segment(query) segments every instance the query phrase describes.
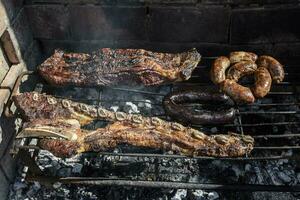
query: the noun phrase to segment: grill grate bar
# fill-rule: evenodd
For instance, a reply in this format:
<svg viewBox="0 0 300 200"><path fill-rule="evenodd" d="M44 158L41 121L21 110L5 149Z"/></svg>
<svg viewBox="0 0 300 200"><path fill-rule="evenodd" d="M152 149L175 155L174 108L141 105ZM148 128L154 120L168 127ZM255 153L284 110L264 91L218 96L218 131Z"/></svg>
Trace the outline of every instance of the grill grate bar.
<svg viewBox="0 0 300 200"><path fill-rule="evenodd" d="M182 182L175 182L153 181L127 180L121 179L110 179L94 177L93 178L81 177L56 178L55 178L33 176L31 177L27 177L27 181L31 182L36 181L44 183L55 182L60 182L66 184L79 184L101 186L123 186L137 187L168 188L179 189L183 188L188 189L193 189L216 190L221 190L244 191L265 191L286 192L293 192L300 191L300 186L296 185L295 186L273 185L254 185L256 184L245 185L215 184L205 184L189 182L190 183Z"/></svg>
<svg viewBox="0 0 300 200"><path fill-rule="evenodd" d="M298 158L298 156L265 156L245 157L238 157L234 158L228 157L219 157L199 156L188 156L172 154L163 154L143 153L119 153L103 152L100 152L96 153L89 153L90 154L104 155L111 156L116 156L135 157L160 158L181 159L186 159L207 160L217 160L238 161L247 161L268 160L274 160L283 159ZM17 145L14 147L21 149L28 149L41 150L38 146L32 145ZM262 150L260 149L269 150L280 150L285 149L287 148L273 147L268 147L258 148L254 147L255 150ZM295 149L300 149L300 147L298 148ZM83 153L83 154L87 154L87 153Z"/></svg>
<svg viewBox="0 0 300 200"><path fill-rule="evenodd" d="M286 134L272 135L274 134L266 135L261 135L251 136L255 139L261 139L276 138L281 138L296 137L300 137L300 134L298 133L294 133L296 134Z"/></svg>

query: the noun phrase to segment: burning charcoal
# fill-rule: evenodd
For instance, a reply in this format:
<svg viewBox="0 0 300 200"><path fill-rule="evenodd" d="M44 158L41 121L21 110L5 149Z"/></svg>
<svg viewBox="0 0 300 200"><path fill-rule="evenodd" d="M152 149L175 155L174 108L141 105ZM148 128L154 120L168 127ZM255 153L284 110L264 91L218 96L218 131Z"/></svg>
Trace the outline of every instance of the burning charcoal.
<svg viewBox="0 0 300 200"><path fill-rule="evenodd" d="M41 187L40 183L36 181L34 181L33 188L34 190L38 191Z"/></svg>
<svg viewBox="0 0 300 200"><path fill-rule="evenodd" d="M20 190L27 187L27 185L25 183L21 182L15 182L13 185L13 190L18 191L16 190Z"/></svg>
<svg viewBox="0 0 300 200"><path fill-rule="evenodd" d="M59 176L66 177L71 176L72 170L71 168L64 168L66 167L59 169L57 175Z"/></svg>
<svg viewBox="0 0 300 200"><path fill-rule="evenodd" d="M278 174L277 174L279 178L280 179L285 183L290 183L292 180L288 175L283 172L278 172Z"/></svg>
<svg viewBox="0 0 300 200"><path fill-rule="evenodd" d="M72 172L75 173L80 173L82 169L83 165L79 163L75 163L74 167L72 168Z"/></svg>
<svg viewBox="0 0 300 200"><path fill-rule="evenodd" d="M210 132L211 130L211 134L212 132L213 134L218 132L218 129L216 127L212 127L214 128L211 128Z"/></svg>
<svg viewBox="0 0 300 200"><path fill-rule="evenodd" d="M181 200L186 198L187 194L187 190L185 189L178 189L175 194L171 199L172 200Z"/></svg>
<svg viewBox="0 0 300 200"><path fill-rule="evenodd" d="M126 102L123 109L125 110L123 111L130 114L133 113L140 113L140 111L139 111L137 106L131 102Z"/></svg>
<svg viewBox="0 0 300 200"><path fill-rule="evenodd" d="M62 183L58 182L56 182L52 185L54 189L57 189L61 187L62 185Z"/></svg>
<svg viewBox="0 0 300 200"><path fill-rule="evenodd" d="M251 165L247 163L245 166L245 171L250 171L252 167Z"/></svg>
<svg viewBox="0 0 300 200"><path fill-rule="evenodd" d="M152 107L151 100L147 99L146 98L143 102L139 102L138 105L139 108L141 108L139 109L143 111L143 113L147 114L151 113Z"/></svg>
<svg viewBox="0 0 300 200"><path fill-rule="evenodd" d="M208 199L210 200L214 200L219 198L219 196L217 192L209 192L208 195Z"/></svg>
<svg viewBox="0 0 300 200"><path fill-rule="evenodd" d="M192 192L191 195L191 199L194 200L204 200L205 199L205 195L203 190L196 190Z"/></svg>

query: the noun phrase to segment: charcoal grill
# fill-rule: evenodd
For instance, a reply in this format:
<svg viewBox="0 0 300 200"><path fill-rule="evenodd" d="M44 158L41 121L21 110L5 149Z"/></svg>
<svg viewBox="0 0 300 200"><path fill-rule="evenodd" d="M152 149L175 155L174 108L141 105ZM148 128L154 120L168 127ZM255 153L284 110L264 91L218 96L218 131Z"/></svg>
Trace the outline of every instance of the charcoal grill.
<svg viewBox="0 0 300 200"><path fill-rule="evenodd" d="M100 152L93 156L102 156L106 155L118 157L134 157L142 161L152 158L153 160L155 178L151 181L147 180L138 180L121 177L65 177L61 178L55 177L43 176L35 162L37 153L40 149L34 145L29 145L31 141L27 139L20 143L16 142L12 150L13 154L19 152L24 160L25 165L29 166L29 172L27 176L27 180L48 183L60 182L68 184L82 184L102 186L132 186L139 187L172 188L203 189L210 190L232 190L255 191L287 191L291 192L300 191L300 185L287 186L281 185L264 185L242 184L199 183L195 182L161 181L159 169L163 159L202 160L219 160L231 162L264 162L268 160L288 159L297 160L300 158L297 154L300 148L298 144L300 134L296 131L299 124L299 98L297 76L299 70L297 67L297 61L293 64L292 60L288 60L282 59L285 64L286 79L278 85L273 85L271 91L265 98L250 105L235 105L238 114L234 123L223 124L219 125L198 125L190 124L190 126L201 130L210 131L212 127L217 127L219 131L227 132L232 131L242 134L246 133L253 135L256 141L254 149L252 153L243 157L233 158L219 158L203 156L190 157L179 155L169 154L165 152L129 151L123 150L123 152ZM31 71L25 72L18 78L12 93L16 93L18 88L22 88L21 80L26 76L36 76L39 80L36 83L35 91L42 93L45 92L54 96L59 97L68 98L75 101L103 106L103 104L124 101L124 99L118 99L118 96L112 99L107 100L108 91L112 90L120 94L124 92L132 94L132 97L142 94L144 98L150 97L157 100L153 105L161 107L161 101L168 91L190 87L195 87L217 89L209 80L208 73L211 63L215 57L205 57L199 66L197 67L189 81L153 88L144 89L138 88L115 87L107 88L88 88L68 87L66 91L77 91L68 93L62 88L49 85L38 78L37 73ZM86 90L91 89L98 92L92 97L79 98L76 94L79 90ZM10 99L5 112L8 117L12 116L10 109L12 102ZM160 113L155 116L170 120L164 113ZM143 98L135 100L128 100L136 103L145 100ZM284 154L288 150L293 151L293 154L289 155ZM243 84L250 84L249 80L245 80ZM97 128L97 124L93 123L93 128ZM27 150L33 150L30 154ZM161 93L161 88L165 89Z"/></svg>
<svg viewBox="0 0 300 200"><path fill-rule="evenodd" d="M1 124L3 140L0 144L0 177L6 187L13 181L15 168L8 164L9 152L24 163L24 177L29 181L38 181L47 185L59 182L75 186L79 184L104 188L116 186L121 187L127 186L149 188L178 188L226 191L269 191L300 192L299 166L300 134L299 92L300 34L300 9L299 0L226 0L108 0L1 0L0 5L0 79L1 83L0 94L0 110L4 108L7 119L2 115ZM38 166L39 155L42 151L36 145L36 139L14 140L16 132L14 128L15 118L19 117L10 98L18 92L34 91L71 99L75 101L102 106L108 108L112 105L123 104L128 101L138 104L150 99L150 103L155 112L150 114L146 112L141 114L147 116L155 116L171 121L164 113L162 107L162 99L169 91L190 87L208 90L218 90L209 79L209 68L216 57L240 50L275 56L285 67L286 77L282 83L272 86L271 92L264 98L250 105L234 105L237 112L236 118L233 123L218 125L189 125L208 134L223 133L229 131L252 135L255 140L255 146L251 154L239 158L189 157L151 149L142 149L124 145L113 151L94 153L84 153L81 157L74 160L63 160L67 162L83 163L84 167L82 172L73 176L58 176L45 173ZM73 52L90 52L104 47L115 48L140 48L161 52L181 52L195 47L203 56L199 66L195 70L190 80L170 85L144 88L112 87L87 88L69 87L55 87L47 84L36 72L36 66L53 53L58 48ZM221 166L232 165L246 167L247 164L260 168L270 162L287 161L297 167L293 176L298 184L269 184L273 182L251 184L242 179L227 180L230 176L226 174L218 174L218 169L209 169L215 161ZM102 126L105 122L98 121L84 128L93 129ZM211 179L193 180L194 173L202 176L209 174ZM243 80L243 85L252 84L253 80ZM1 184L0 196L5 193ZM174 180L175 175L183 178ZM195 107L202 107L198 104L194 104ZM194 170L179 170L187 168Z"/></svg>

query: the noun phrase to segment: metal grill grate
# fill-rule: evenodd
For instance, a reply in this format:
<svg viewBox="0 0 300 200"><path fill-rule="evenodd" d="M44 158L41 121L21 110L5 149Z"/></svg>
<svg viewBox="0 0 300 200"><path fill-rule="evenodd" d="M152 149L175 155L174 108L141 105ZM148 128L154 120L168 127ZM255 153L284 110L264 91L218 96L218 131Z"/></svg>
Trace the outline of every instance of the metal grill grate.
<svg viewBox="0 0 300 200"><path fill-rule="evenodd" d="M250 105L235 105L237 112L236 119L234 123L218 125L199 125L189 124L193 127L208 132L214 127L223 132L232 131L242 134L251 134L255 139L255 146L253 152L245 157L233 158L218 158L202 156L192 157L162 153L136 152L101 152L96 155L107 155L129 157L163 159L184 159L209 160L248 161L286 159L300 159L294 152L292 155L286 155L284 151L289 150L296 151L300 149L299 142L300 133L298 133L299 129L299 97L298 88L300 83L297 79L297 75L300 71L295 64L285 66L286 74L285 81L277 85L273 85L271 91L265 98ZM56 87L45 84L42 80L37 83L36 87L36 91L51 94L57 97L66 98L76 101L102 106L128 101L135 103L144 102L145 98L150 98L155 100L150 104L161 108L161 100L169 91L189 87L197 87L205 89L212 89L217 90L216 86L213 86L209 79L209 69L210 63L214 58L203 58L202 63L207 63L197 67L189 81L150 89L126 88L122 87L100 88L77 88L73 87L63 88ZM161 187L182 187L184 183L186 187L208 189L220 189L225 190L240 189L236 186L203 184L185 183L172 182L174 183L161 183ZM240 190L251 190L256 191L261 190L265 191L269 190L278 191L300 191L298 186L289 187L281 186L272 186L266 187L258 185L241 186ZM84 184L84 183L96 185L117 185L122 183L115 181L109 181L101 179L93 180L83 179L77 180L65 178L58 181L69 183ZM112 91L122 96L122 93L131 94L133 98L138 95L144 97L141 99L129 100L116 98L110 99L105 98ZM139 184L135 181L123 180L124 185L141 186L152 187L153 183L159 183L158 181ZM78 96L78 91L88 90L93 89L94 93L90 96ZM14 145L18 149L33 149L38 150L38 147L31 145ZM163 113L153 115L167 120L171 120ZM34 180L43 181L44 177L35 177ZM98 128L97 123L93 123L92 128ZM249 80L245 80L245 84L250 84Z"/></svg>

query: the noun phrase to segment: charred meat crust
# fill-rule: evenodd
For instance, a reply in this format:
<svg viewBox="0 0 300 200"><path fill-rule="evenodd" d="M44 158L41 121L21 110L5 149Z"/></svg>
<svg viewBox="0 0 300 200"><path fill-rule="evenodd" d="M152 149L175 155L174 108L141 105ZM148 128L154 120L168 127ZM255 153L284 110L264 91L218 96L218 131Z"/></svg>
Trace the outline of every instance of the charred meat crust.
<svg viewBox="0 0 300 200"><path fill-rule="evenodd" d="M89 131L79 128L75 131L79 134L77 140L71 141L60 139L53 139L45 138L40 140L39 145L41 148L47 150L60 157L69 157L77 155L78 153L91 151L96 152L112 149L121 144L127 144L139 147L144 147L165 150L170 150L188 156L196 156L235 157L250 153L253 147L253 138L249 136L243 136L234 134L222 135L223 134L208 136L198 132L197 138L192 134L187 134L186 132L178 130L166 130L161 127L156 128L149 125L137 125L131 122L122 121L110 124L104 128L100 128L94 131ZM53 128L59 124L53 123ZM43 121L40 121L42 126Z"/></svg>
<svg viewBox="0 0 300 200"><path fill-rule="evenodd" d="M90 54L78 53L66 53L61 50L56 50L54 54L41 64L38 69L41 76L51 84L56 85L95 86L108 86L124 84L125 85L155 85L168 83L185 80L189 79L192 72L200 61L201 56L196 49L192 49L186 52L173 54L169 53L159 53L148 51L141 49L116 49L104 48Z"/></svg>
<svg viewBox="0 0 300 200"><path fill-rule="evenodd" d="M64 99L59 99L49 95L33 93L24 93L14 97L14 99L19 110L23 110L23 114L30 120L23 129L30 129L30 133L35 133L39 134L39 130L50 133L51 139L43 135L38 145L42 148L51 151L54 155L62 157L69 157L82 152L107 150L115 147L120 144L128 144L140 147L146 147L170 150L178 152L185 155L202 155L223 157L230 156L241 156L250 153L253 147L253 138L249 136L233 135L218 135L208 136L199 131L174 122L169 122L153 117L143 117L139 115L130 115L130 114L107 111L100 107L95 114L94 107L84 104L78 104L75 102ZM93 120L98 118L105 119L112 122L108 126L92 131L85 130L80 128L80 124L84 125L87 121L79 121L86 118ZM61 112L57 113L54 118L50 115L46 114L42 114L42 112L56 112L55 108L60 106L61 103L63 112L69 109L70 114L60 116ZM61 134L67 134L73 137L62 137ZM34 106L29 107L27 106L34 101ZM41 112L35 116L33 112ZM61 139L53 139L53 135L59 138ZM68 140L61 138L73 138ZM35 134L34 137L40 137ZM55 104L56 106L48 106Z"/></svg>
<svg viewBox="0 0 300 200"><path fill-rule="evenodd" d="M169 94L164 98L163 102L164 108L167 114L173 118L181 122L187 123L202 124L217 124L230 122L234 120L235 114L235 109L232 108L220 111L202 110L196 113L191 109L184 106L183 103L194 103L198 102L220 104L224 104L233 105L233 103L229 97L223 94L218 93L204 92L199 91L199 89L188 89L190 90L179 91L173 92Z"/></svg>

